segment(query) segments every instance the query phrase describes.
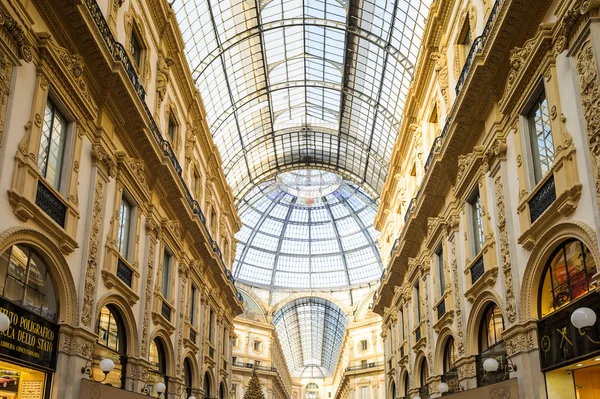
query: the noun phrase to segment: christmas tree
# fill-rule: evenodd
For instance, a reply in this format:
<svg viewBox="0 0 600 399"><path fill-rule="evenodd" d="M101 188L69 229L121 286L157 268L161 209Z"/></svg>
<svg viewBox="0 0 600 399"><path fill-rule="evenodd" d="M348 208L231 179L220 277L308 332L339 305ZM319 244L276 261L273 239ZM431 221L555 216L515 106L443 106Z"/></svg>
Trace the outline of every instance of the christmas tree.
<svg viewBox="0 0 600 399"><path fill-rule="evenodd" d="M247 389L243 398L244 399L265 399L263 392L261 387L255 370L254 370Z"/></svg>

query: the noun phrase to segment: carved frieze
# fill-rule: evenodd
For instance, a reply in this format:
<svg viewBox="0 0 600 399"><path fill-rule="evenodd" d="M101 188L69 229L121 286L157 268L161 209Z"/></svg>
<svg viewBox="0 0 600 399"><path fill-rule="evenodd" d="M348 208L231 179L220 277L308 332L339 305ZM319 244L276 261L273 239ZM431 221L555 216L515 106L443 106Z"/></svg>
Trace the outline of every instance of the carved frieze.
<svg viewBox="0 0 600 399"><path fill-rule="evenodd" d="M81 322L84 326L91 327L92 323L93 305L95 301L95 291L97 283L97 273L99 258L100 232L103 214L104 202L105 183L101 176L98 176L95 187L93 202L93 212L92 212L88 246L89 246L85 275L85 281L83 298Z"/></svg>
<svg viewBox="0 0 600 399"><path fill-rule="evenodd" d="M28 63L33 59L31 46L29 44L27 40L23 29L13 18L5 7L0 2L0 25L7 31L14 41L19 53L19 57Z"/></svg>

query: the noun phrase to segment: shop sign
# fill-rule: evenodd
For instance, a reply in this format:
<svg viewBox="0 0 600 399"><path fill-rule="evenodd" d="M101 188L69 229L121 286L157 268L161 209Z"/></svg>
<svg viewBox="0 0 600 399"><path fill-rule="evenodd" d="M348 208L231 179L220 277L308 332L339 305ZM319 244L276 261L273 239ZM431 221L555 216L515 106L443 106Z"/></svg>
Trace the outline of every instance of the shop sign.
<svg viewBox="0 0 600 399"><path fill-rule="evenodd" d="M590 329L580 330L572 325L570 318L573 311L581 307L589 307L595 311L600 321L600 295L594 292L560 310L539 322L538 327L539 348L541 360L541 371L547 371L557 368L600 354L600 323Z"/></svg>
<svg viewBox="0 0 600 399"><path fill-rule="evenodd" d="M10 328L5 332L0 334L0 354L6 357L16 359L48 369L55 369L55 358L58 334L58 327L57 325L10 302L0 297L0 311L6 314L10 320Z"/></svg>

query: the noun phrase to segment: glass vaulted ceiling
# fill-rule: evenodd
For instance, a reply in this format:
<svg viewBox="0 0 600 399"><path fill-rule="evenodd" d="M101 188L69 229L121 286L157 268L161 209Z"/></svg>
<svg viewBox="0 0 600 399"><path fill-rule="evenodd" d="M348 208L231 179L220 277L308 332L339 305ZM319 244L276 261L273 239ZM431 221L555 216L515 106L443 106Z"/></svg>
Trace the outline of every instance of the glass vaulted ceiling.
<svg viewBox="0 0 600 399"><path fill-rule="evenodd" d="M277 179L258 184L244 199L238 208L243 225L236 237L238 242L233 270L235 278L251 285L274 289L318 290L359 286L378 279L382 271L382 265L376 239L380 236L373 226L377 207L374 201L355 184L331 172L308 170L298 170L280 174Z"/></svg>
<svg viewBox="0 0 600 399"><path fill-rule="evenodd" d="M203 98L211 131L221 156L226 177L238 201L258 183L282 171L300 166L333 170L358 184L377 197L385 179L409 84L413 75L429 0L225 0L174 0L173 7L181 28L192 73Z"/></svg>

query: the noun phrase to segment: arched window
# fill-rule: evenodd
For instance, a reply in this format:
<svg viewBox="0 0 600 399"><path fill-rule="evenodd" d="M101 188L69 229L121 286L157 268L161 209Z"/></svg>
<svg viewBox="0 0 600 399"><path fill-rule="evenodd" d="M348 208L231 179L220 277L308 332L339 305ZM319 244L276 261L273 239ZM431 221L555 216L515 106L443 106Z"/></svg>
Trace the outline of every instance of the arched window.
<svg viewBox="0 0 600 399"><path fill-rule="evenodd" d="M123 321L117 308L112 305L102 306L97 322L96 331L98 336L96 345L93 352L93 373L103 378L103 373L98 367L101 360L108 358L114 362L115 367L111 373L109 373L104 383L121 389L125 388L125 380L127 359L126 352L126 335Z"/></svg>
<svg viewBox="0 0 600 399"><path fill-rule="evenodd" d="M186 393L186 397L188 397L192 396L193 380L193 370L191 362L189 358L185 358L184 363L184 380Z"/></svg>
<svg viewBox="0 0 600 399"><path fill-rule="evenodd" d="M225 387L223 383L221 383L219 389L219 399L225 399Z"/></svg>
<svg viewBox="0 0 600 399"><path fill-rule="evenodd" d="M392 399L396 399L396 387L395 382L392 381L391 390L391 397Z"/></svg>
<svg viewBox="0 0 600 399"><path fill-rule="evenodd" d="M407 397L408 397L410 388L410 383L409 376L407 372L405 372L404 375L403 382L403 386L404 396Z"/></svg>
<svg viewBox="0 0 600 399"><path fill-rule="evenodd" d="M204 396L206 397L210 397L211 395L211 381L210 376L208 372L206 372L204 378L203 384L204 392Z"/></svg>
<svg viewBox="0 0 600 399"><path fill-rule="evenodd" d="M149 375L148 383L148 387L150 391L150 396L158 398L159 396L155 388L156 384L160 382L164 383L167 387L167 393L168 391L168 379L167 374L166 353L162 339L156 338L150 343L150 353L149 360L151 364L151 369L148 370Z"/></svg>
<svg viewBox="0 0 600 399"><path fill-rule="evenodd" d="M551 313L595 289L595 283L592 276L596 273L596 266L592 255L586 246L580 240L567 240L558 247L549 258L542 276L543 283L541 288L539 304L539 311L541 318Z"/></svg>
<svg viewBox="0 0 600 399"><path fill-rule="evenodd" d="M57 304L54 287L45 262L33 249L25 245L17 244L4 252L0 258L0 295L5 298L24 307L33 312L53 322L57 321Z"/></svg>
<svg viewBox="0 0 600 399"><path fill-rule="evenodd" d="M319 399L319 386L315 383L310 383L306 386L306 390L305 399Z"/></svg>
<svg viewBox="0 0 600 399"><path fill-rule="evenodd" d="M448 392L450 393L454 393L458 391L458 376L456 367L455 363L456 359L456 347L454 338L451 335L446 341L444 348L443 359L443 372L442 381L448 384L449 389Z"/></svg>
<svg viewBox="0 0 600 399"><path fill-rule="evenodd" d="M443 370L444 374L450 371L455 369L456 351L455 342L453 337L449 337L446 342L444 349L443 366Z"/></svg>
<svg viewBox="0 0 600 399"><path fill-rule="evenodd" d="M425 358L423 358L420 363L419 374L419 379L420 387L424 387L427 385L428 373L428 366L427 362Z"/></svg>
<svg viewBox="0 0 600 399"><path fill-rule="evenodd" d="M502 339L502 333L504 329L504 323L502 313L500 309L495 303L491 302L485 309L480 323L479 332L479 348L480 352L477 356L477 372L478 386L483 386L488 385L505 380L510 376L507 370L507 361L504 342ZM483 368L483 363L490 358L495 359L499 365L497 372L486 372Z"/></svg>
<svg viewBox="0 0 600 399"><path fill-rule="evenodd" d="M492 347L502 340L502 332L504 329L503 317L501 311L496 304L492 302L487 307L482 318L479 331L479 336L480 340L479 345L480 353L485 351Z"/></svg>

